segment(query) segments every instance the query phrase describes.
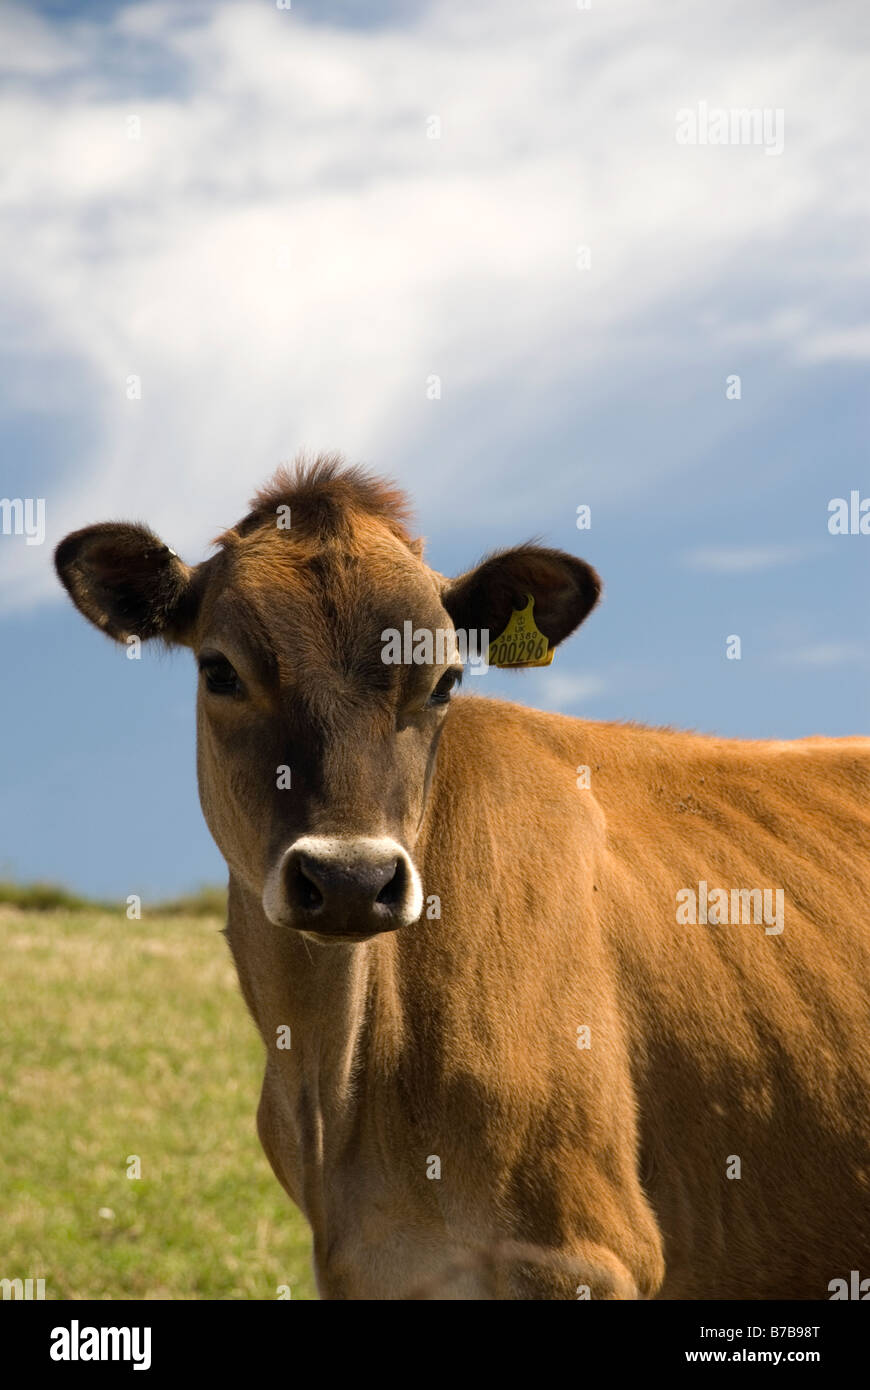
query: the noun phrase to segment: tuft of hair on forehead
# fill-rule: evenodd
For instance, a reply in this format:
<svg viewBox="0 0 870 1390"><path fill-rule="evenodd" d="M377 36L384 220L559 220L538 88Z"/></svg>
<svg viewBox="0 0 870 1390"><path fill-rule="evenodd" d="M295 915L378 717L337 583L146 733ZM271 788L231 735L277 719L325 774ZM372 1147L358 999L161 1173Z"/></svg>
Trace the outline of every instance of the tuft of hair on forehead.
<svg viewBox="0 0 870 1390"><path fill-rule="evenodd" d="M290 507L290 530L321 540L344 536L352 530L354 519L362 515L378 519L399 539L409 546L413 544L407 525L410 518L410 504L404 493L389 481L376 477L360 466L347 466L338 454L325 454L311 460L303 456L290 465L282 466L250 502L251 511L243 520L218 540L223 544L231 544L266 525L275 526L279 507Z"/></svg>

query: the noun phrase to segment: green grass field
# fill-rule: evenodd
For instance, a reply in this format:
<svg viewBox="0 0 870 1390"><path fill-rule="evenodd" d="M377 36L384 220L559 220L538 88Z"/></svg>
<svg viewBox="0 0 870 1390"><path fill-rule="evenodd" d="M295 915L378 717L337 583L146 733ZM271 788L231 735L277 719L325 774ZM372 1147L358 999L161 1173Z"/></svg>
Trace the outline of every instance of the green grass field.
<svg viewBox="0 0 870 1390"><path fill-rule="evenodd" d="M123 913L68 909L35 911L0 905L0 973L3 983L0 1065L0 1278L44 1278L46 1299L275 1299L280 1285L290 1285L292 1298L315 1298L307 1226L274 1177L256 1139L255 1117L262 1071L262 1045L244 1006L217 916L162 915L129 922ZM128 1159L137 1154L141 1162L141 1179L127 1177Z"/></svg>

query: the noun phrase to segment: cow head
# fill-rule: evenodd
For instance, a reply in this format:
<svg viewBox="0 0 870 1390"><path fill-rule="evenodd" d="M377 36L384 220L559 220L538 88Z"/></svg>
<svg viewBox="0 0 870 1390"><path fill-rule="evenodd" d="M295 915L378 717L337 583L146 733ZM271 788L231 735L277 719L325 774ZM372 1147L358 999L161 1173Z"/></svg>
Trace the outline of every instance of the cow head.
<svg viewBox="0 0 870 1390"><path fill-rule="evenodd" d="M501 633L513 611L533 595L536 624L554 646L574 630L597 602L600 586L594 570L576 557L530 544L496 554L462 577L450 581L428 568L406 528L406 505L400 493L360 471L328 459L280 473L253 501L251 514L219 539L217 553L192 569L143 525L104 523L69 534L55 552L58 573L78 609L118 642L134 635L192 648L198 663L198 781L205 819L235 879L259 900L274 925L302 931L322 941L356 941L412 923L422 913L422 888L413 856L440 737L461 671L451 637L455 630ZM386 660L385 632L404 632L408 622L414 630L445 634L420 663Z"/></svg>

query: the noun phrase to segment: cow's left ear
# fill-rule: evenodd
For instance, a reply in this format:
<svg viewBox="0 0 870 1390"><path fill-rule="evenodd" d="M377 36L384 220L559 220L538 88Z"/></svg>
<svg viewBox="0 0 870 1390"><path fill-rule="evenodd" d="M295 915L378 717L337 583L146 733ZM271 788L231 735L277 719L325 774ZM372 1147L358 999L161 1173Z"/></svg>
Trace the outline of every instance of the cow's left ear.
<svg viewBox="0 0 870 1390"><path fill-rule="evenodd" d="M474 569L448 582L442 592L442 600L456 628L466 631L488 629L493 639L504 630L513 610L526 607L528 594L534 599L534 622L554 648L579 626L598 601L602 586L596 571L583 560L562 551L531 545L525 545L494 554Z"/></svg>
<svg viewBox="0 0 870 1390"><path fill-rule="evenodd" d="M144 639L160 637L169 642L182 642L195 610L193 571L147 527L129 523L100 523L69 534L58 546L54 556L57 573L79 611L97 627L121 643L134 634Z"/></svg>

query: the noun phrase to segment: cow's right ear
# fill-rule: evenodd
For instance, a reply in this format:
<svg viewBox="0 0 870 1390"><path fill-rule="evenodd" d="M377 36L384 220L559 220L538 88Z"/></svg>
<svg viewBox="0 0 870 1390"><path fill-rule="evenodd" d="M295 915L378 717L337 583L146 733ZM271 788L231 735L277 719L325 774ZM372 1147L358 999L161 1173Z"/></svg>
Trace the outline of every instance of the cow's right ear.
<svg viewBox="0 0 870 1390"><path fill-rule="evenodd" d="M69 534L58 546L54 555L57 573L79 611L94 625L120 642L134 635L144 639L159 637L170 643L182 641L195 613L194 571L145 526L125 523L100 523Z"/></svg>

